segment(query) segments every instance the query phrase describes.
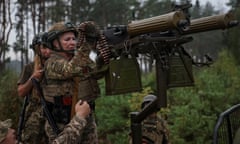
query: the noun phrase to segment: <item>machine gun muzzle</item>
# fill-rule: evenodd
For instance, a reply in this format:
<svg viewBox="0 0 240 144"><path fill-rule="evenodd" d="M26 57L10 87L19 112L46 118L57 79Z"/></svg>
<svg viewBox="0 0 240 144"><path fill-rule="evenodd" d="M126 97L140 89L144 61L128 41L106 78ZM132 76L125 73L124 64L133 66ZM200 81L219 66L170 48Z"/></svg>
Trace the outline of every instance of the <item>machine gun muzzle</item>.
<svg viewBox="0 0 240 144"><path fill-rule="evenodd" d="M191 20L190 25L189 27L182 32L183 35L187 34L191 34L196 33L208 31L221 29L225 29L233 27L238 25L239 22L238 21L234 19L233 13L230 12L225 14L216 15L205 17L200 18Z"/></svg>

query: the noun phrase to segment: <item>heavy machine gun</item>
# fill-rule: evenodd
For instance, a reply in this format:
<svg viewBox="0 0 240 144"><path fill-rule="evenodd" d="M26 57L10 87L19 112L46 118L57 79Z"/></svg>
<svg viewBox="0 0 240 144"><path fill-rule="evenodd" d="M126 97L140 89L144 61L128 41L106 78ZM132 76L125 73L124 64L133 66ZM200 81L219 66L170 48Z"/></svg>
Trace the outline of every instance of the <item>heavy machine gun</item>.
<svg viewBox="0 0 240 144"><path fill-rule="evenodd" d="M98 49L100 55L105 61L109 61L108 67L108 73L106 77L106 94L109 95L120 94L128 92L133 92L141 90L141 84L139 70L139 66L135 59L140 55L145 55L150 57L155 61L157 84L157 99L156 99L140 112L135 112L131 113L131 124L133 144L137 144L141 143L141 121L147 117L149 113L151 113L157 109L167 106L167 88L177 87L194 86L194 80L192 72L192 65L196 64L191 57L183 47L183 44L193 41L191 34L199 33L208 31L232 28L233 27L238 25L238 21L234 18L233 13L230 12L223 14L216 15L190 20L190 16L187 9L192 6L189 4L184 5L175 6L172 12L162 15L146 19L133 21L127 25L112 26L102 30L102 34L106 37L107 42L109 46L109 49ZM204 64L208 65L212 63L211 59L208 57L208 61Z"/></svg>
<svg viewBox="0 0 240 144"><path fill-rule="evenodd" d="M166 107L166 96L159 91L164 91L170 87L188 86L193 85L193 78L191 72L192 71L191 66L195 63L187 53L184 49L182 45L193 40L192 36L190 34L222 29L227 29L238 25L238 21L233 18L233 13L229 12L230 13L216 15L205 17L200 18L189 21L182 11L175 11L170 13L147 19L140 20L138 21L134 21L127 25L115 26L110 27L102 31L106 38L110 48L106 50L104 49L99 51L110 51L111 55L107 57L111 61L116 59L120 59L125 56L130 57L136 58L140 55L145 55L149 56L156 61L156 71L157 77L160 69L167 73L158 77L157 78L158 95L162 101L159 101L159 107ZM113 82L116 86L119 80L119 84L124 85L120 79L115 78ZM124 93L124 91L115 92L108 89L110 95L115 94ZM163 77L167 78L164 83L161 83ZM211 64L212 62L209 58L209 61L205 64ZM120 76L123 80L124 74ZM163 85L166 86L161 90L160 90ZM126 84L129 85L129 80ZM125 87L126 92L130 92L126 89ZM139 91L139 88L135 89Z"/></svg>

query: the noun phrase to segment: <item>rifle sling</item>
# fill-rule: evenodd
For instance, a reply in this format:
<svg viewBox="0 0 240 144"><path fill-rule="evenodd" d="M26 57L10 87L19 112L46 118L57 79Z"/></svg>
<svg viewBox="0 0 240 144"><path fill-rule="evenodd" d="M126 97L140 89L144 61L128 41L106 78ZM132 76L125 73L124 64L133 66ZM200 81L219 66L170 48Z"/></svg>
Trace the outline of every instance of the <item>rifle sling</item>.
<svg viewBox="0 0 240 144"><path fill-rule="evenodd" d="M25 120L24 122L26 108L29 102L29 99L30 95L29 94L25 96L23 105L21 111L21 113L19 117L19 120L17 132L17 139L18 143L17 141L18 144L21 142L21 138L22 130L25 124Z"/></svg>
<svg viewBox="0 0 240 144"><path fill-rule="evenodd" d="M36 89L41 101L45 115L46 115L47 119L55 134L57 135L61 132L60 131L56 123L55 122L53 117L49 110L48 110L46 102L44 98L43 93L40 86L39 82L34 78L31 79L33 85Z"/></svg>

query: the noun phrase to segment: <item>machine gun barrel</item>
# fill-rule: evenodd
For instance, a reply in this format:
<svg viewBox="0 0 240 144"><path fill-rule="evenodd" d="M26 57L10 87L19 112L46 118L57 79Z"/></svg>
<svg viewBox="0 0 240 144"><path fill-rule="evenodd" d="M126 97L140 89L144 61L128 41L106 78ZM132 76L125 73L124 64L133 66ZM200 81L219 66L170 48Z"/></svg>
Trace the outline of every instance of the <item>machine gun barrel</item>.
<svg viewBox="0 0 240 144"><path fill-rule="evenodd" d="M173 29L180 29L185 27L188 23L184 14L182 11L175 11L166 14L153 17L145 19L134 21L133 21L127 25L127 30L128 34L130 37L142 34L150 33L158 31L167 31Z"/></svg>
<svg viewBox="0 0 240 144"><path fill-rule="evenodd" d="M221 29L225 29L233 27L238 25L238 21L234 19L233 13L229 12L230 13L216 15L205 17L200 18L191 20L190 25L184 32L183 30L183 35L196 33L208 31Z"/></svg>
<svg viewBox="0 0 240 144"><path fill-rule="evenodd" d="M152 33L159 32L163 32L171 30L177 30L182 31L188 27L189 23L189 22L186 18L185 14L181 11L173 11L173 12L145 19L133 21L130 23L126 25L112 26L102 31L107 40L108 44L112 44L114 45L120 43L121 43L125 40L139 35Z"/></svg>

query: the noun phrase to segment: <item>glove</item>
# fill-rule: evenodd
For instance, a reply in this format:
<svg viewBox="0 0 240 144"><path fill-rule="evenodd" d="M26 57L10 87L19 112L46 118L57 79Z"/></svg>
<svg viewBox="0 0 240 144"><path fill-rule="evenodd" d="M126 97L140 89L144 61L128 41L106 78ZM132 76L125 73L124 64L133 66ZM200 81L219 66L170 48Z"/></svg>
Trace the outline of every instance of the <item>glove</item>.
<svg viewBox="0 0 240 144"><path fill-rule="evenodd" d="M90 44L91 45L95 45L96 47L96 42L98 41L100 36L100 32L99 27L94 23L96 22L91 21L87 21L82 23L78 26L78 29L85 37L86 42Z"/></svg>

